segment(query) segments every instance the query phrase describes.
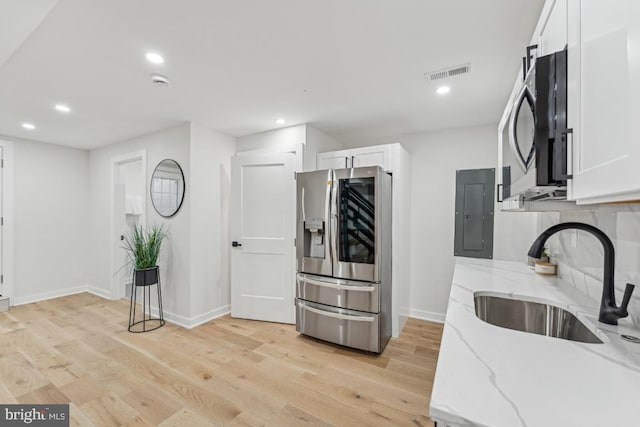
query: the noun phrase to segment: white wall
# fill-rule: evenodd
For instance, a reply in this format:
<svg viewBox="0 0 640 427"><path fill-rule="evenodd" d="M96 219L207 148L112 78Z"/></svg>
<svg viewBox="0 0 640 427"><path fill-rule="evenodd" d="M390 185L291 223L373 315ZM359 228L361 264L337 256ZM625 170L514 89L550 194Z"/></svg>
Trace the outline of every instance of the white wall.
<svg viewBox="0 0 640 427"><path fill-rule="evenodd" d="M111 232L111 170L113 157L146 149L147 161L147 175L144 195L147 199L147 224L165 224L170 236L164 246L159 260L162 284L164 317L185 326L192 326L229 311L230 290L229 279L229 218L230 160L235 151L235 139L194 123L187 123L176 127L91 151L90 156L91 207L92 213L91 233L92 273L90 279L93 292L109 295L112 275L110 264ZM147 190L155 167L164 159L173 159L179 163L185 176L185 197L180 211L172 218L162 218L154 209Z"/></svg>
<svg viewBox="0 0 640 427"><path fill-rule="evenodd" d="M316 160L318 152L337 150L342 148L342 144L333 138L307 124L297 125L240 137L237 140L237 152L240 153L251 151L269 153L295 152L296 156L296 171L307 171L316 169Z"/></svg>
<svg viewBox="0 0 640 427"><path fill-rule="evenodd" d="M307 171L316 170L317 154L320 152L333 151L343 149L343 144L326 134L309 125L306 125L305 151L304 156L304 170Z"/></svg>
<svg viewBox="0 0 640 427"><path fill-rule="evenodd" d="M411 155L412 182L411 187L412 206L411 211L411 316L443 321L447 306L455 259L453 252L454 241L455 189L456 169L497 168L497 125L480 126L400 136L377 141L363 141L352 146L366 146L394 142L400 142ZM536 214L524 213L501 213L496 205L494 228L494 259L513 260L525 260L528 247L533 238L514 239L507 230L518 229L524 235L535 236L537 229Z"/></svg>
<svg viewBox="0 0 640 427"><path fill-rule="evenodd" d="M191 319L226 313L230 310L230 244L229 221L230 193L230 161L236 150L235 138L220 133L199 125L192 123L191 128L190 162L191 166L190 184L191 202Z"/></svg>
<svg viewBox="0 0 640 427"><path fill-rule="evenodd" d="M615 285L618 305L620 303L627 283L640 285L640 206L633 204L626 205L607 205L595 206L596 211L585 211L547 212L540 214L540 231L561 222L581 222L595 226L605 232L612 241L615 248ZM581 231L562 231L551 237L546 244L552 261L559 264L559 275L572 285L598 303L601 299L603 284L604 251L600 242L589 233ZM620 325L633 325L640 328L640 287L636 287L628 309L630 316L619 321Z"/></svg>
<svg viewBox="0 0 640 427"><path fill-rule="evenodd" d="M245 136L237 138L237 152L253 151L255 150L273 152L287 152L295 150L299 144L304 144L306 140L306 125L302 124L273 130Z"/></svg>
<svg viewBox="0 0 640 427"><path fill-rule="evenodd" d="M90 251L91 257L89 283L94 292L104 295L110 295L112 278L116 272L112 271L110 257L113 243L111 231L112 159L116 156L147 149L147 173L145 189L149 187L150 178L156 165L163 160L169 158L177 161L183 170L187 184L184 202L181 209L173 218L163 218L156 213L150 199L149 192L145 191L147 199L147 224L165 224L171 236L163 248L160 261L163 298L163 305L167 319L186 322L190 317L190 204L191 194L189 186L190 174L190 125L187 124L94 150L89 153L89 171L91 218L90 229Z"/></svg>
<svg viewBox="0 0 640 427"><path fill-rule="evenodd" d="M87 151L23 140L2 138L13 142L13 168L14 252L13 305L67 294L86 287L89 264L89 257L86 249L89 242L89 185L88 181L89 155Z"/></svg>

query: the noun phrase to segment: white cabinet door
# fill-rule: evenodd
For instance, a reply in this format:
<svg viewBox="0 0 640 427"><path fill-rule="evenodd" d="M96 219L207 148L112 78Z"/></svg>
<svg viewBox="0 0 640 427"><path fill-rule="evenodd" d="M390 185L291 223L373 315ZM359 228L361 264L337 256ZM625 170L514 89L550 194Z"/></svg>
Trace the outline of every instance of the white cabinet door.
<svg viewBox="0 0 640 427"><path fill-rule="evenodd" d="M358 167L381 166L386 171L391 171L391 154L390 145L380 145L378 146L366 147L351 150L351 156L353 167Z"/></svg>
<svg viewBox="0 0 640 427"><path fill-rule="evenodd" d="M555 0L552 5L549 13L542 25L539 35L538 48L538 56L548 55L564 49L567 44L567 0Z"/></svg>
<svg viewBox="0 0 640 427"><path fill-rule="evenodd" d="M336 169L356 167L362 167L379 166L388 172L392 172L392 157L393 149L397 144L382 145L321 153L317 155L317 170L328 169Z"/></svg>
<svg viewBox="0 0 640 427"><path fill-rule="evenodd" d="M338 169L347 168L351 167L351 150L340 150L331 152L321 153L317 155L317 170L330 169Z"/></svg>
<svg viewBox="0 0 640 427"><path fill-rule="evenodd" d="M295 270L294 262L295 194L294 165L294 153L255 156L236 156L232 158L231 235L233 242L231 253L231 313L232 317L287 323L294 323Z"/></svg>
<svg viewBox="0 0 640 427"><path fill-rule="evenodd" d="M571 14L578 14L569 19L571 29L574 34L570 35L569 68L569 126L574 129L573 140L573 179L572 197L580 203L594 203L640 199L640 144L635 140L634 123L640 115L640 78L640 0L613 0L604 2L600 0L569 0L569 10Z"/></svg>

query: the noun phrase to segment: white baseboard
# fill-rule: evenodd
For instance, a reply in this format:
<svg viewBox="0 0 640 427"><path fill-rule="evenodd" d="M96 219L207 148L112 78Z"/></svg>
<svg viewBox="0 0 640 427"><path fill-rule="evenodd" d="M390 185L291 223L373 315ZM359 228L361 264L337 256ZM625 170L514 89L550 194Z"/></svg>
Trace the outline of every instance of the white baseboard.
<svg viewBox="0 0 640 427"><path fill-rule="evenodd" d="M11 305L14 306L37 302L70 295L86 292L87 290L87 286L80 286L71 288L61 289L53 291L35 294L25 296L17 297L11 299Z"/></svg>
<svg viewBox="0 0 640 427"><path fill-rule="evenodd" d="M87 292L105 299L107 299L111 300L111 293L101 288L96 287L91 285L88 285L86 289Z"/></svg>
<svg viewBox="0 0 640 427"><path fill-rule="evenodd" d="M223 316L230 313L230 305L226 305L207 312L192 318L191 317L190 328L193 328L203 324L209 321Z"/></svg>
<svg viewBox="0 0 640 427"><path fill-rule="evenodd" d="M26 296L14 298L11 299L11 305L14 306L37 302L80 293L87 292L97 296L108 300L112 300L111 293L101 288L91 285L86 285L77 287L58 290ZM165 310L163 314L166 320L177 325L188 329L192 329L209 321L230 313L230 305L223 306L190 318L170 312ZM152 315L158 316L157 308L152 308Z"/></svg>
<svg viewBox="0 0 640 427"><path fill-rule="evenodd" d="M101 288L90 285L64 289L21 297L11 298L11 305L14 306L37 302L65 296L87 292L97 296L108 300L112 300L111 293ZM226 305L190 318L170 312L165 310L163 314L166 320L177 325L188 329L192 329L209 321L230 313L230 305ZM152 315L157 316L157 308L152 308Z"/></svg>
<svg viewBox="0 0 640 427"><path fill-rule="evenodd" d="M425 320L440 323L444 323L445 319L445 314L441 313L437 313L428 311L415 309L410 309L410 317L422 320Z"/></svg>
<svg viewBox="0 0 640 427"><path fill-rule="evenodd" d="M190 318L164 310L163 315L164 319L170 322L187 329L192 329L209 321L223 316L230 313L230 305L226 305L221 307ZM158 314L157 308L152 308L151 310L153 316L157 316Z"/></svg>
<svg viewBox="0 0 640 427"><path fill-rule="evenodd" d="M166 310L163 310L163 314L164 320L182 327L190 330L190 319L184 316L176 314ZM152 316L158 317L158 312L157 308L152 307L151 310Z"/></svg>

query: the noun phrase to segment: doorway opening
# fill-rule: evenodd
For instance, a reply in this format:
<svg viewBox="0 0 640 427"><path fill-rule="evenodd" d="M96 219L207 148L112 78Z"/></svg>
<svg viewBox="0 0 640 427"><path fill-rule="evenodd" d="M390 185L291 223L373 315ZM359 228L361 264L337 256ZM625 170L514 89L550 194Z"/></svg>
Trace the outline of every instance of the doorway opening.
<svg viewBox="0 0 640 427"><path fill-rule="evenodd" d="M5 290L4 277L4 260L5 256L4 251L4 203L4 162L3 149L4 147L0 146L0 312L9 310L9 298Z"/></svg>
<svg viewBox="0 0 640 427"><path fill-rule="evenodd" d="M8 311L10 304L10 299L14 298L13 251L13 207L12 203L13 199L13 145L11 142L0 140L0 311Z"/></svg>
<svg viewBox="0 0 640 427"><path fill-rule="evenodd" d="M111 237L112 251L111 262L113 274L111 282L111 299L118 299L130 296L130 290L132 278L126 252L123 248L125 237L129 234L132 227L136 225L145 226L147 217L146 202L147 187L146 176L146 150L117 157L112 160L112 220Z"/></svg>

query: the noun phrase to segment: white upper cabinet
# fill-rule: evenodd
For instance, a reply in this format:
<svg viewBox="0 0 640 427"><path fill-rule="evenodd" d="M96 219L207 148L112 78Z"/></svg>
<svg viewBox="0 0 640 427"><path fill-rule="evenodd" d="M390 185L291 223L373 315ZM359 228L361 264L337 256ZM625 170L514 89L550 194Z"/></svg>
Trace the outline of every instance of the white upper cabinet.
<svg viewBox="0 0 640 427"><path fill-rule="evenodd" d="M317 156L317 170L330 169L334 169L349 168L351 160L351 150L340 150L331 152L319 153Z"/></svg>
<svg viewBox="0 0 640 427"><path fill-rule="evenodd" d="M573 163L570 167L574 176L569 197L579 203L594 203L624 201L640 199L640 146L637 140L637 132L633 124L640 116L640 0L568 0L568 124L573 130Z"/></svg>
<svg viewBox="0 0 640 427"><path fill-rule="evenodd" d="M389 171L392 169L391 164L391 145L378 145L380 146L365 147L351 150L352 162L352 167L381 166L384 170Z"/></svg>
<svg viewBox="0 0 640 427"><path fill-rule="evenodd" d="M375 166L380 166L386 171L392 171L392 148L394 144L383 145L344 150L322 153L318 154L317 159L317 169L362 167Z"/></svg>

